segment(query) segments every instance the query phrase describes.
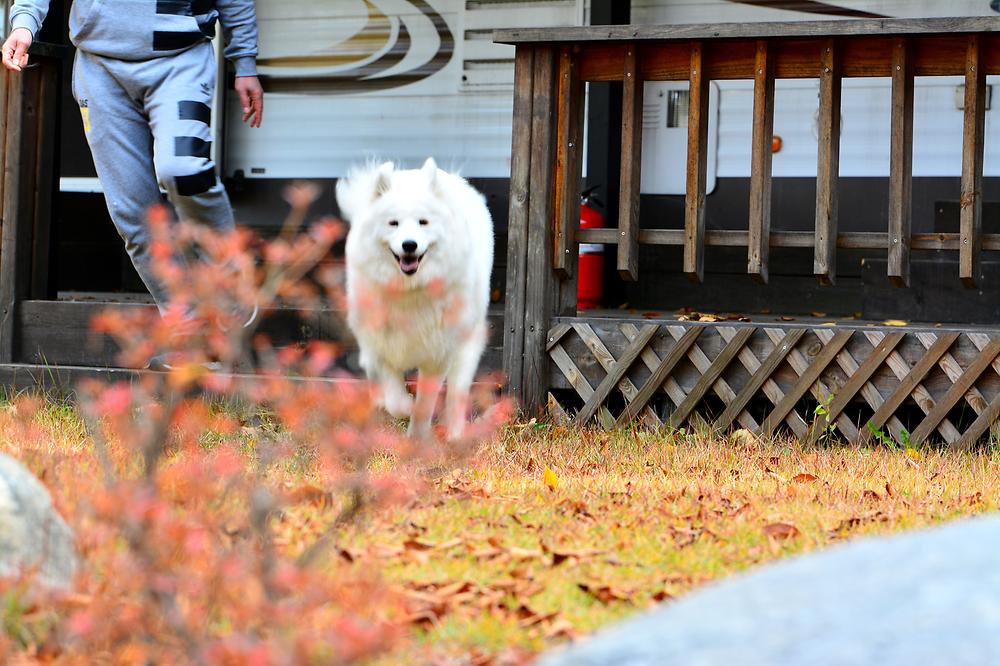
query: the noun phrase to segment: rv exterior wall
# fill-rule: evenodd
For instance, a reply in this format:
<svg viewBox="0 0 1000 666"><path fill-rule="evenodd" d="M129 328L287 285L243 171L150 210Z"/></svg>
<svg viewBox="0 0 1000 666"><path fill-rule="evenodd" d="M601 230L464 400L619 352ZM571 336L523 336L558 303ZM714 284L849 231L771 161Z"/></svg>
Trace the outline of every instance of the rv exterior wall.
<svg viewBox="0 0 1000 666"><path fill-rule="evenodd" d="M430 0L429 4L384 0L370 5L362 0L290 0L280 3L259 3L263 73L271 78L267 125L251 132L239 120L239 105L229 98L224 175L272 179L337 179L356 161L375 156L415 165L430 154L471 178L507 178L509 174L513 48L492 43L492 30L505 27L573 25L588 20L590 0L537 0L513 3L488 0ZM889 80L844 81L841 174L846 177L885 177L888 173L889 121ZM960 168L962 113L953 102L960 80L917 80L914 176L957 176ZM778 81L775 105L775 133L783 138L783 148L774 158L775 177L815 176L818 81ZM715 100L709 132L712 150L709 178L749 178L752 82L721 82L712 87ZM817 19L817 15L722 0L633 0L632 19L635 23L737 22ZM944 3L933 0L838 0L837 7L896 17L967 16L992 14L988 0L960 0ZM671 155L684 148L683 129L669 128L657 105L668 86L648 83L646 142ZM685 179L672 176L666 164L646 164L643 192L680 195ZM986 175L1000 175L1000 142L987 141Z"/></svg>

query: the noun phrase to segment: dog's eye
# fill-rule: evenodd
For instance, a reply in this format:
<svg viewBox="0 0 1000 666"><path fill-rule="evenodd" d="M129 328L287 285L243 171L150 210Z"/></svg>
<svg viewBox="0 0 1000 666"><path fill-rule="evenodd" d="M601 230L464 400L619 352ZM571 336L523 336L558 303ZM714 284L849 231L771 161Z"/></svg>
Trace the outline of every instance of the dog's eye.
<svg viewBox="0 0 1000 666"><path fill-rule="evenodd" d="M428 220L424 219L420 219L419 222L420 226L426 226L429 224Z"/></svg>
<svg viewBox="0 0 1000 666"><path fill-rule="evenodd" d="M388 223L390 227L397 227L399 226L399 222L396 220L390 220Z"/></svg>

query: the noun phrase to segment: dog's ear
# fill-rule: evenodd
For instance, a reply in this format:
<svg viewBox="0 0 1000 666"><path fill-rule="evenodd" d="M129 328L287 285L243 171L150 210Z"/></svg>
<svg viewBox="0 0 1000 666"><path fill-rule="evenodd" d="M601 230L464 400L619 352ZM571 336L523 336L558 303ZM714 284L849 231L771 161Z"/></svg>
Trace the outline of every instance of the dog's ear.
<svg viewBox="0 0 1000 666"><path fill-rule="evenodd" d="M394 163L390 162L385 162L376 169L375 185L373 199L377 199L385 194L390 190L392 175L395 169Z"/></svg>
<svg viewBox="0 0 1000 666"><path fill-rule="evenodd" d="M432 190L436 188L438 173L438 168L435 160L431 157L427 159L422 168L422 172L426 175L430 186Z"/></svg>

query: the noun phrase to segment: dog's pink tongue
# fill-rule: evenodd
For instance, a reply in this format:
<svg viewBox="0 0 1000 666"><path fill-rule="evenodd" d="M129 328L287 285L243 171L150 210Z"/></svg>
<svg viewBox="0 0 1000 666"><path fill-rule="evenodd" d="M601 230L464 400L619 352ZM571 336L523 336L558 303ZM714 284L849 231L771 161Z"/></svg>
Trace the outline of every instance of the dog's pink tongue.
<svg viewBox="0 0 1000 666"><path fill-rule="evenodd" d="M419 259L415 257L404 257L400 259L400 268L405 273L410 274L416 271L419 266Z"/></svg>

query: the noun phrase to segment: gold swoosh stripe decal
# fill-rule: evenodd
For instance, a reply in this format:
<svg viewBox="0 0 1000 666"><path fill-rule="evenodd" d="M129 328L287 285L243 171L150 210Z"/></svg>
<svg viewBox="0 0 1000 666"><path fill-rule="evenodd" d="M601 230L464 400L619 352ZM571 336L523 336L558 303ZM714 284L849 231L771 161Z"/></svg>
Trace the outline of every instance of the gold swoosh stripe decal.
<svg viewBox="0 0 1000 666"><path fill-rule="evenodd" d="M409 4L430 21L439 37L439 45L435 54L423 63L404 72L387 76L382 75L403 61L412 46L411 37L404 20L400 19L397 42L390 49L375 61L350 70L321 75L294 76L262 76L261 80L267 92L329 95L356 94L396 88L419 82L441 71L454 58L456 42L455 37L443 16L425 0L407 0Z"/></svg>
<svg viewBox="0 0 1000 666"><path fill-rule="evenodd" d="M343 67L356 65L385 49L392 38L392 20L369 0L364 0L369 13L364 27L349 39L330 48L337 53L323 53L312 55L280 57L258 59L258 65L269 67L298 68L325 67Z"/></svg>

